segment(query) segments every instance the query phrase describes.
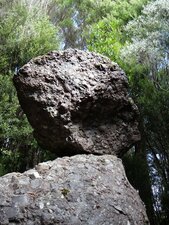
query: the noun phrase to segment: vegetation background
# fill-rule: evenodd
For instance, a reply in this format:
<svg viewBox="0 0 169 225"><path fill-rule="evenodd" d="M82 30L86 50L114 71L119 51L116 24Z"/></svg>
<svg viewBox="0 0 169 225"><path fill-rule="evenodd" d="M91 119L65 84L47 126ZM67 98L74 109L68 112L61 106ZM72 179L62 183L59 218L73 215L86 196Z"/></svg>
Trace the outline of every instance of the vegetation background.
<svg viewBox="0 0 169 225"><path fill-rule="evenodd" d="M18 102L15 89L12 83L12 78L19 68L34 57L46 53L50 50L72 48L86 49L104 54L112 60L117 62L126 72L130 85L131 94L138 106L140 111L140 129L143 139L124 156L123 160L128 178L133 186L138 189L141 197L145 204L150 221L152 225L169 225L169 0L47 0L0 0L0 112L0 176L9 172L16 171L22 172L32 167L39 162L57 157L46 150L42 150L35 141L32 134L32 130Z"/></svg>

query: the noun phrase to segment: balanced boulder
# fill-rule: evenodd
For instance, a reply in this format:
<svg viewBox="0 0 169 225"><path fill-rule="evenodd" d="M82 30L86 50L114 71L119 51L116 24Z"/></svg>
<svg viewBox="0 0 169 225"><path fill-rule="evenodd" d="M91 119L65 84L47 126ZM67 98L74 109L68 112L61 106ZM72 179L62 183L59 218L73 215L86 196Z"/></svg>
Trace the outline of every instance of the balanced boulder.
<svg viewBox="0 0 169 225"><path fill-rule="evenodd" d="M48 149L56 152L58 156L71 155L81 153L104 154L112 154L122 156L134 143L140 139L140 135L138 129L138 109L129 96L128 89L128 82L126 76L116 63L112 62L106 57L90 52L72 49L62 51L53 51L46 55L35 58L25 65L19 70L18 74L14 76L14 83L17 90L19 100L22 107L28 118L28 119L34 130L34 135L41 146Z"/></svg>

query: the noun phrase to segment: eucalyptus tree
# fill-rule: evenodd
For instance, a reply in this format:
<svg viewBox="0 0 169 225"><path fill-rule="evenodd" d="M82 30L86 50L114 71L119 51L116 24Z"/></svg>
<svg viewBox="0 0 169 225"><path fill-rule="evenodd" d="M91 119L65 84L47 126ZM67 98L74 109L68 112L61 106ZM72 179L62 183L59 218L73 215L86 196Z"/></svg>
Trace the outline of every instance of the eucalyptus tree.
<svg viewBox="0 0 169 225"><path fill-rule="evenodd" d="M149 0L135 0L131 1L121 0L115 0L117 1L112 1L112 7L108 14L99 20L98 22L91 24L90 29L90 35L88 39L87 40L88 47L90 50L100 52L100 53L105 55L121 64L120 57L120 51L127 39L126 33L124 30L124 26L131 20L139 15L143 6Z"/></svg>
<svg viewBox="0 0 169 225"><path fill-rule="evenodd" d="M84 49L86 48L86 39L89 34L90 29L90 25L94 23L107 16L113 9L113 1L111 0L103 0L105 1L99 0L95 1L95 0L54 0L50 7L48 12L52 22L56 25L59 26L59 30L61 41L61 47L65 49L70 47Z"/></svg>
<svg viewBox="0 0 169 225"><path fill-rule="evenodd" d="M130 66L136 65L141 68L144 73L139 78L135 77L132 77L132 81L139 91L139 95L137 92L137 99L143 119L143 129L142 131L145 138L146 149L150 167L150 172L152 179L152 185L154 193L154 205L156 214L158 219L157 224L169 224L169 112L169 85L168 87L169 81L169 2L166 0L157 0L149 3L142 11L142 15L134 20L129 22L125 28L125 30L130 38L121 52L122 59Z"/></svg>
<svg viewBox="0 0 169 225"><path fill-rule="evenodd" d="M168 69L169 63L169 1L165 0L157 0L150 3L143 9L142 13L139 17L134 20L130 21L125 28L125 30L130 39L126 44L127 44L122 51L122 56L126 56L129 64L129 59L143 65L149 70L149 77L155 82L159 83L159 85L163 84L168 86L167 78L169 73ZM164 79L164 82L161 81ZM162 74L165 73L165 75Z"/></svg>

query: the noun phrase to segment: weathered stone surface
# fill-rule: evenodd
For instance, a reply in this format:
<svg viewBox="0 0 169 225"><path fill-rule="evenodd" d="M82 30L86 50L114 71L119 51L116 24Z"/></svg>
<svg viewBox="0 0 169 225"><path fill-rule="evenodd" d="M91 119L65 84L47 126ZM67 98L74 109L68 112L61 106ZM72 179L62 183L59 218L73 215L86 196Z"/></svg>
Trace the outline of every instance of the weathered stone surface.
<svg viewBox="0 0 169 225"><path fill-rule="evenodd" d="M117 64L111 62L109 59L98 54L70 49L69 50L57 52L52 52L48 54L34 59L20 69L18 75L14 77L14 83L16 87L21 105L34 129L34 133L35 137L41 146L56 151L58 155L71 155L79 153L110 154L114 154L120 156L130 148L140 137L137 126L138 111L128 94L128 83L124 73Z"/></svg>
<svg viewBox="0 0 169 225"><path fill-rule="evenodd" d="M144 206L140 199L138 194L129 183L127 179L120 159L115 156L109 155L100 156L88 155L76 155L76 156L60 158L56 160L38 164L36 168L23 173L14 173L8 174L0 178L0 225L14 224L35 225L41 224L84 225L146 225L148 222Z"/></svg>

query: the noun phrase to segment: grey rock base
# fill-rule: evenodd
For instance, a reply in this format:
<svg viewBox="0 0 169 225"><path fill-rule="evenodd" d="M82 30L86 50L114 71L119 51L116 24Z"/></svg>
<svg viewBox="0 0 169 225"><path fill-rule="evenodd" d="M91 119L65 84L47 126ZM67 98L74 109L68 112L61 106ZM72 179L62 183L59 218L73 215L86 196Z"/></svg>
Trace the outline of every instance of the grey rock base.
<svg viewBox="0 0 169 225"><path fill-rule="evenodd" d="M71 157L59 158L53 161L41 163L35 168L24 173L14 173L8 174L0 178L0 225L15 225L19 224L24 225L71 225L144 225L149 224L145 211L145 208L137 192L129 183L127 179L120 159L110 155L99 156L89 155L78 155Z"/></svg>

